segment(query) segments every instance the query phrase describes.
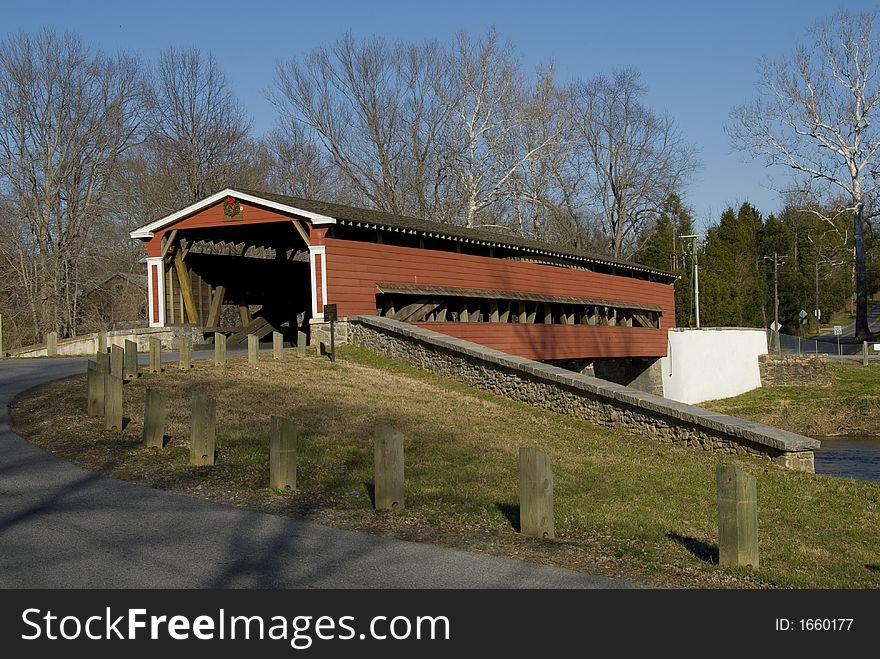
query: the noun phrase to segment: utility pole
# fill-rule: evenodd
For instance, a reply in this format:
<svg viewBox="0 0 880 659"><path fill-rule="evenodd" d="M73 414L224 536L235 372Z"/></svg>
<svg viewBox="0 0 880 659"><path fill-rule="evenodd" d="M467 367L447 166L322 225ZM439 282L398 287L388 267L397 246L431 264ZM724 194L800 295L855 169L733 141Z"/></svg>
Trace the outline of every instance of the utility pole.
<svg viewBox="0 0 880 659"><path fill-rule="evenodd" d="M773 259L774 269L774 326L773 335L775 351L778 355L781 349L779 335L778 308L779 304L778 291L778 269L779 265L785 265L783 259L787 258L787 255L780 256L776 251L773 256L763 256L765 260Z"/></svg>
<svg viewBox="0 0 880 659"><path fill-rule="evenodd" d="M697 244L698 234L690 234L680 236L681 239L692 239L693 263L694 289L695 316L696 324L696 328L700 329L700 315L699 292L698 267L698 255Z"/></svg>

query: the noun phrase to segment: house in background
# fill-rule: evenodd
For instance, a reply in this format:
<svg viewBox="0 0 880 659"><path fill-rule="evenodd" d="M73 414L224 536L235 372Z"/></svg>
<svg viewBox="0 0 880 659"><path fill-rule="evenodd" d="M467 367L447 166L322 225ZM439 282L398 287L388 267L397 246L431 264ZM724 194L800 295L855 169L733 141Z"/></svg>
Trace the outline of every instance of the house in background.
<svg viewBox="0 0 880 659"><path fill-rule="evenodd" d="M142 274L119 272L113 273L101 282L87 291L80 299L80 332L84 333L115 329L127 329L133 327L143 326L147 320L147 278L145 270Z"/></svg>

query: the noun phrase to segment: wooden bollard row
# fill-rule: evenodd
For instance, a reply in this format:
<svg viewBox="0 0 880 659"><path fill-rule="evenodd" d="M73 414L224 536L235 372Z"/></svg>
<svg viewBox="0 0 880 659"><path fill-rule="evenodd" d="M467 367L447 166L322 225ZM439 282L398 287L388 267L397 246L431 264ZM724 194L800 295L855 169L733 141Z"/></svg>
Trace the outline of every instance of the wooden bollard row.
<svg viewBox="0 0 880 659"><path fill-rule="evenodd" d="M719 465L716 471L719 565L724 566L759 568L757 509L757 489L755 477L736 467ZM554 483L550 455L533 448L521 448L519 454L520 531L522 535L544 539L554 539ZM374 502L377 510L403 511L405 507L404 435L390 426L378 426L374 432ZM94 362L89 360L87 409L89 416L105 416L105 430L122 429L122 351L114 345L109 353L99 351ZM297 489L298 433L294 423L286 417L272 416L270 433L270 488L278 490ZM193 393L190 464L211 467L216 461L216 401L204 392ZM164 444L167 400L159 391L147 390L145 401L143 443L148 446L161 448ZM276 341L273 335L273 356Z"/></svg>

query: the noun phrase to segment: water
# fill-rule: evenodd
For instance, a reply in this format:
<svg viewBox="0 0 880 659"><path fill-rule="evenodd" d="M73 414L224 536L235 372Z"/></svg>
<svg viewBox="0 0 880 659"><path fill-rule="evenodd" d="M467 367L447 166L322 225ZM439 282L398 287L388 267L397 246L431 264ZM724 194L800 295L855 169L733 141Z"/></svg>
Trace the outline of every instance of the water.
<svg viewBox="0 0 880 659"><path fill-rule="evenodd" d="M880 437L817 437L823 445L814 455L816 473L842 477L848 477L865 480L880 480Z"/></svg>

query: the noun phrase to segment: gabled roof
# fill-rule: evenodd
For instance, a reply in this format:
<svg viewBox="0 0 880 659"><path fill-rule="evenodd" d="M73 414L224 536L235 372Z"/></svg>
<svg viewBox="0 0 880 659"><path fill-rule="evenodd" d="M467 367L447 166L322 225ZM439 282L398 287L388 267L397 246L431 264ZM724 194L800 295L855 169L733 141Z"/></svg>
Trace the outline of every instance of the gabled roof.
<svg viewBox="0 0 880 659"><path fill-rule="evenodd" d="M109 282L113 279L119 277L145 290L148 288L147 278L146 274L138 275L122 271L112 273L100 282L85 291L84 295L89 295Z"/></svg>
<svg viewBox="0 0 880 659"><path fill-rule="evenodd" d="M445 238L458 241L498 247L505 247L531 254L553 257L571 262L576 261L592 263L655 275L670 281L677 279L677 275L612 257L594 255L582 250L556 246L543 242L484 229L465 227L373 210L264 192L248 191L252 195L335 218L337 224L397 230L428 237Z"/></svg>
<svg viewBox="0 0 880 659"><path fill-rule="evenodd" d="M131 233L131 238L150 239L153 233L189 215L216 203L227 196L233 196L241 200L259 204L287 213L307 218L315 226L335 224L386 230L480 245L510 249L528 255L558 259L574 265L579 263L592 264L655 276L661 279L671 282L678 278L674 274L612 257L592 254L582 250L552 245L548 243L480 228L470 228L380 211L290 196L238 188L228 188L179 211L145 226Z"/></svg>
<svg viewBox="0 0 880 659"><path fill-rule="evenodd" d="M275 201L270 196L230 188L226 188L187 207L137 229L129 235L134 239L148 239L153 237L154 233L188 216L211 206L222 200L228 196L232 196L239 200L263 205L278 211L305 217L315 225L335 224L335 219L311 211Z"/></svg>

